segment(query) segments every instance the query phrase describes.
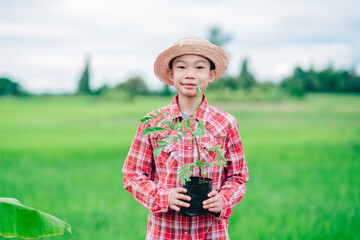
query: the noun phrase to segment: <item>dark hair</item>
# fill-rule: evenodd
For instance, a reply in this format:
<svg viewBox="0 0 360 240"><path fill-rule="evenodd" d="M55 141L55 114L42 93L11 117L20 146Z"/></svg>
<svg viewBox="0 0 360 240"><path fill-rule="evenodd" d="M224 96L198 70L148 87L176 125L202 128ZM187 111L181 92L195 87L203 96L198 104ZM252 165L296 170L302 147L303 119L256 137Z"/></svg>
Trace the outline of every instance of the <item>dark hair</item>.
<svg viewBox="0 0 360 240"><path fill-rule="evenodd" d="M205 57L210 63L210 70L214 70L215 68L215 64L209 59ZM169 69L171 69L172 71L173 62L176 57L172 59L169 63Z"/></svg>

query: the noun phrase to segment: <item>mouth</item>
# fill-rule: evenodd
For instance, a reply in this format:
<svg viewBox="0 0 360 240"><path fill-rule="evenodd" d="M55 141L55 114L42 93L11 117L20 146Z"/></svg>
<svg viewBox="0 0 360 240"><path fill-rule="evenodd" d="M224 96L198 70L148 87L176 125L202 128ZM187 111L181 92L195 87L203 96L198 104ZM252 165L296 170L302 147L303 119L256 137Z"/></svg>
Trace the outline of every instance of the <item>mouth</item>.
<svg viewBox="0 0 360 240"><path fill-rule="evenodd" d="M187 88L193 88L197 85L196 84L192 83L183 83L182 85L186 87Z"/></svg>

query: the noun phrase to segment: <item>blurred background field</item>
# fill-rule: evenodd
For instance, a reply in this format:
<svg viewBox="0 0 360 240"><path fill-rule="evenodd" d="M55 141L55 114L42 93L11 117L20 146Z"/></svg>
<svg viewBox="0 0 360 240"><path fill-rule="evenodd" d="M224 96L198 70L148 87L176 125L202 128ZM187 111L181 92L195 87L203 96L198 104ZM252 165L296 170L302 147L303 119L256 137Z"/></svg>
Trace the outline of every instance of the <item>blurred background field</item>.
<svg viewBox="0 0 360 240"><path fill-rule="evenodd" d="M138 97L131 101L77 95L79 96L33 96L21 98L5 97L0 98L0 197L10 197L19 199L21 203L55 215L73 226L73 234L51 239L144 239L147 225L147 210L135 201L123 188L121 168L138 125L138 119L153 109L169 104L172 97ZM240 204L236 206L230 219L229 230L231 239L359 239L360 233L360 98L356 95L334 94L307 94L304 98L283 100L272 102L223 102L209 98L210 104L229 112L237 118L243 143L250 174L246 195Z"/></svg>
<svg viewBox="0 0 360 240"><path fill-rule="evenodd" d="M209 103L233 114L238 120L250 174L246 195L241 203L235 207L230 221L229 232L232 239L360 239L360 44L359 39L360 1L353 0L331 1L197 1L124 1L107 0L79 1L62 0L50 1L0 1L0 197L15 197L24 204L55 215L73 226L73 234L51 239L145 239L148 212L124 190L121 169L141 117L152 110L170 103L175 89L160 82L153 73L153 64L156 56L184 36L200 36L221 47L229 54L230 62L226 73L217 81L209 85L206 95Z"/></svg>

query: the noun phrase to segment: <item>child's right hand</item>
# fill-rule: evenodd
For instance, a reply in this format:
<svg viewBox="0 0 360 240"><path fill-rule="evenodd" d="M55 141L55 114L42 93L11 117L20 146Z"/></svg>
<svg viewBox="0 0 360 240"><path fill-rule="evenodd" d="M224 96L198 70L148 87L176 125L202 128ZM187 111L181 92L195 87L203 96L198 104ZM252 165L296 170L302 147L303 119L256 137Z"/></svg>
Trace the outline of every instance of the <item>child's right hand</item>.
<svg viewBox="0 0 360 240"><path fill-rule="evenodd" d="M190 207L190 204L183 201L181 200L190 201L191 199L191 197L184 194L182 194L187 192L188 191L184 188L180 187L179 188L175 188L170 192L169 201L169 208L178 212L180 211L180 207L186 207L186 208Z"/></svg>

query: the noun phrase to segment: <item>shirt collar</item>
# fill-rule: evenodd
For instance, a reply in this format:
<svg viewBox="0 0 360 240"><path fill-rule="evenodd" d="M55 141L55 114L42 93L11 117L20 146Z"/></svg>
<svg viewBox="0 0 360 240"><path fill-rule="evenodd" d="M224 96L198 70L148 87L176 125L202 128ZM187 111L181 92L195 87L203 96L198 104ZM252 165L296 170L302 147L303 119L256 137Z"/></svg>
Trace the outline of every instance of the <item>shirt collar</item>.
<svg viewBox="0 0 360 240"><path fill-rule="evenodd" d="M201 120L205 123L207 121L209 113L209 106L206 98L204 94L203 96L203 100L197 110L195 115L195 119L199 121L200 120ZM171 103L171 107L170 109L172 116L176 119L182 116L179 109L178 102L178 95L176 95L173 99Z"/></svg>

